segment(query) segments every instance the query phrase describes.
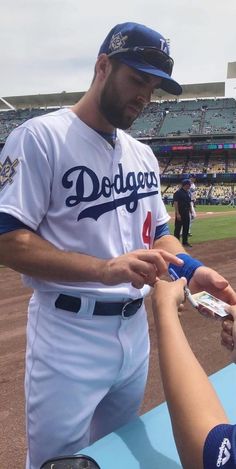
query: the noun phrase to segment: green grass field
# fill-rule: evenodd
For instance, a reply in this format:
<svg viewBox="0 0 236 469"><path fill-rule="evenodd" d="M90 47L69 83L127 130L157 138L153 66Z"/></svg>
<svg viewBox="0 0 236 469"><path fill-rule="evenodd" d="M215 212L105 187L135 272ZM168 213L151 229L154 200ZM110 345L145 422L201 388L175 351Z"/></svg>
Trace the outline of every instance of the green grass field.
<svg viewBox="0 0 236 469"><path fill-rule="evenodd" d="M223 212L222 213L222 217L218 215L217 217L211 216L202 219L197 217L192 224L192 228L191 229L193 236L190 238L191 244L207 241L231 238L236 238L236 213L228 216L225 212L229 212L236 211L236 207L232 207L219 205L209 205L207 206L196 206L196 212L197 214L209 212ZM171 233L173 234L174 228L174 223L172 220L170 224ZM166 208L170 214L173 215L173 211L171 206L171 209Z"/></svg>
<svg viewBox="0 0 236 469"><path fill-rule="evenodd" d="M236 211L236 206L234 207L227 205L198 205L195 207L198 214L199 213L204 212L202 213L211 212L229 212ZM174 212L174 211L173 207L169 205L167 208L168 212Z"/></svg>
<svg viewBox="0 0 236 469"><path fill-rule="evenodd" d="M227 205L197 205L196 208L196 210L198 213L203 212L203 213L210 212L229 212L236 211L236 206L234 207Z"/></svg>

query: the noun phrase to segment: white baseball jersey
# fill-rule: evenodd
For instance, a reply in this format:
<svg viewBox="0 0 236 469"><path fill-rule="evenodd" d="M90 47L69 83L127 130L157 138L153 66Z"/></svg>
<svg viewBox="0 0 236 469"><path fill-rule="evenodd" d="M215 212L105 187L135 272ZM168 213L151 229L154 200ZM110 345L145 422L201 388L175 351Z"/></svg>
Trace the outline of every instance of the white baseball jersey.
<svg viewBox="0 0 236 469"><path fill-rule="evenodd" d="M189 190L192 202L193 201L197 200L196 199L197 193L197 191L195 183L192 182Z"/></svg>
<svg viewBox="0 0 236 469"><path fill-rule="evenodd" d="M8 138L0 158L3 175L0 188L0 211L12 215L34 230L38 235L54 244L59 249L78 252L105 259L117 256L141 248L148 248L152 245L156 227L166 223L170 218L166 211L161 195L158 163L150 148L134 139L123 131L118 130L115 149L99 134L84 123L69 109L62 109L27 121L12 132ZM108 298L135 298L144 295L149 291L147 286L139 292L128 283L110 287L96 282L55 283L24 276L25 283L34 289Z"/></svg>

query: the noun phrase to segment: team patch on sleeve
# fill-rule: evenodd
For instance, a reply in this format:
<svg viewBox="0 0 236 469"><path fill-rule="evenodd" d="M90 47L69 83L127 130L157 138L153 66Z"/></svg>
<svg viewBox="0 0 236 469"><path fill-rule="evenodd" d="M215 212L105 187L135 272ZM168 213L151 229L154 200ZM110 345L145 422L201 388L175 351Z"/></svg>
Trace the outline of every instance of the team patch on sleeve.
<svg viewBox="0 0 236 469"><path fill-rule="evenodd" d="M0 164L0 192L6 185L7 183L12 184L14 176L15 176L16 172L15 167L19 164L19 160L16 158L13 162L8 155L2 165L1 161Z"/></svg>

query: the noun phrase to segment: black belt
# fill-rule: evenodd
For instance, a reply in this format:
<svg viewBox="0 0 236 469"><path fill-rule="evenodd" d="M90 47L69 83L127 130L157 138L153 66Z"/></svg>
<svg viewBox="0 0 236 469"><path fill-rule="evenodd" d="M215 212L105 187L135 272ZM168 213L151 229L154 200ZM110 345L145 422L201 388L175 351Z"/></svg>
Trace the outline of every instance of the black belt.
<svg viewBox="0 0 236 469"><path fill-rule="evenodd" d="M143 298L139 298L137 299L125 302L100 302L96 301L95 304L93 314L98 315L107 316L122 315L123 318L127 318L135 314L140 307L141 307L143 302ZM78 297L69 296L69 295L60 294L55 302L55 307L64 310L76 313L78 313L80 309L81 305L81 299Z"/></svg>

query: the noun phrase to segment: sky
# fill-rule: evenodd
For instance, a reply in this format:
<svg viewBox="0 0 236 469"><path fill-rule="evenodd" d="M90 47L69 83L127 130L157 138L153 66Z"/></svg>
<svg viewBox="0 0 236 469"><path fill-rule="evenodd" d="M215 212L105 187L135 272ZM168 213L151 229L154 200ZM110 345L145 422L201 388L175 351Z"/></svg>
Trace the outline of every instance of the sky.
<svg viewBox="0 0 236 469"><path fill-rule="evenodd" d="M120 0L115 3L105 0L0 0L0 97L7 97L20 95L78 91L86 91L90 85L99 48L105 37L113 26L119 23L130 21L141 23L158 31L165 37L170 39L171 54L175 62L173 76L179 83L184 84L225 81L227 76L227 63L236 61L236 30L235 26L236 10L236 0ZM236 79L226 81L226 95L236 97Z"/></svg>

